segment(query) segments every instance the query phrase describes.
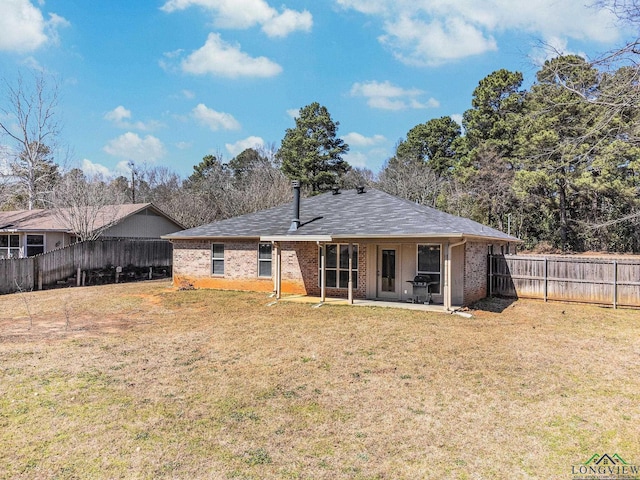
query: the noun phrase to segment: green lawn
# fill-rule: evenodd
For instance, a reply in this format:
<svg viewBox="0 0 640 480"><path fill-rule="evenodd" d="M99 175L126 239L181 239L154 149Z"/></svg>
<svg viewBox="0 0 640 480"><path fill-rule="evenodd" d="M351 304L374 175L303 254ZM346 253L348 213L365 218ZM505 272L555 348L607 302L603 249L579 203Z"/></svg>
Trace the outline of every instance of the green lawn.
<svg viewBox="0 0 640 480"><path fill-rule="evenodd" d="M640 312L571 304L497 300L484 303L471 319L451 315L390 309L284 303L267 306L272 300L261 294L208 291L176 291L166 282L147 282L0 296L0 478L71 478L372 479L463 478L473 479L572 478L572 466L588 461L594 454L617 454L629 464L640 464Z"/></svg>

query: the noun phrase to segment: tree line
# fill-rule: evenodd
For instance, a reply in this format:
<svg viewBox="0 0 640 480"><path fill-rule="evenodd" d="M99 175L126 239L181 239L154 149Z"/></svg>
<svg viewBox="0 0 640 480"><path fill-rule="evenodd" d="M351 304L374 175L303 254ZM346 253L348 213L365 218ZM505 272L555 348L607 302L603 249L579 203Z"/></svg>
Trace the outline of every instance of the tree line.
<svg viewBox="0 0 640 480"><path fill-rule="evenodd" d="M53 115L57 102L56 90L49 94L40 76L31 91L21 82L7 89L7 104L0 119L0 128L15 146L0 183L1 209L52 208L151 201L188 227L280 205L291 199L290 179L300 179L308 196L336 187L349 188L365 185L457 215L467 217L520 237L528 248L586 251L639 252L640 182L639 118L637 68L631 63L610 68L574 55L554 57L540 68L530 88L524 88L522 73L501 69L480 80L460 125L449 116L431 119L410 129L378 173L351 167L342 157L350 148L338 135L339 122L335 122L325 107L314 103L300 109L293 128L287 129L280 147L252 148L227 161L220 155L206 155L185 179L165 167L130 164L131 175L112 178L90 177L78 169L65 170L51 155L59 131Z"/></svg>

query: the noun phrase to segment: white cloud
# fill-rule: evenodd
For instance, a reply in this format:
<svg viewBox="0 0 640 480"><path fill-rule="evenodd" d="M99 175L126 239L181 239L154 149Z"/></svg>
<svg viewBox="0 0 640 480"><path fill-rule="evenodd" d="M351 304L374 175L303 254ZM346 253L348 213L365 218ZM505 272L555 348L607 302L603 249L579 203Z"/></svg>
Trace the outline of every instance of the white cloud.
<svg viewBox="0 0 640 480"><path fill-rule="evenodd" d="M276 16L270 21L263 25L262 30L270 37L285 37L290 33L297 30L310 31L313 24L312 15L307 11L301 12L285 9L282 14Z"/></svg>
<svg viewBox="0 0 640 480"><path fill-rule="evenodd" d="M126 160L124 160L117 163L115 169L114 167L113 174L116 175L125 176L126 178L130 178L131 172L131 168L130 161Z"/></svg>
<svg viewBox="0 0 640 480"><path fill-rule="evenodd" d="M113 156L139 162L154 162L165 156L166 152L164 145L159 139L149 134L142 139L137 133L128 132L110 141L103 149L107 153Z"/></svg>
<svg viewBox="0 0 640 480"><path fill-rule="evenodd" d="M241 128L240 123L230 114L222 112L218 112L209 108L203 104L198 104L192 111L192 116L198 120L202 124L215 131L222 129L227 130L237 130Z"/></svg>
<svg viewBox="0 0 640 480"><path fill-rule="evenodd" d="M4 145L0 144L0 176L10 175L11 172L9 164L9 147Z"/></svg>
<svg viewBox="0 0 640 480"><path fill-rule="evenodd" d="M225 147L230 154L235 157L236 156L245 150L249 148L259 149L265 146L265 142L261 137L251 136L245 139L244 139L232 144L226 143Z"/></svg>
<svg viewBox="0 0 640 480"><path fill-rule="evenodd" d="M451 119L455 121L458 125L462 126L463 119L463 115L461 114L453 114L449 116L451 117Z"/></svg>
<svg viewBox="0 0 640 480"><path fill-rule="evenodd" d="M121 105L106 113L103 118L112 123L119 128L130 130L152 131L159 128L163 125L156 121L143 122L139 121L135 122L126 121L132 118L132 112Z"/></svg>
<svg viewBox="0 0 640 480"><path fill-rule="evenodd" d="M295 31L310 31L313 24L312 15L307 11L297 11L285 8L280 13L269 5L265 0L168 0L160 9L168 13L179 10L183 10L193 6L198 6L210 12L214 17L215 25L220 28L239 29L246 29L259 24L266 35L270 37L283 37Z"/></svg>
<svg viewBox="0 0 640 480"><path fill-rule="evenodd" d="M0 51L11 51L21 53L34 51L49 42L57 43L57 29L69 25L67 20L55 14L51 14L49 19L45 20L42 12L28 0L3 0L0 4L0 47Z"/></svg>
<svg viewBox="0 0 640 480"><path fill-rule="evenodd" d="M385 159L389 158L390 154L388 150L388 141L385 136L378 134L368 137L356 132L351 132L341 137L350 147L350 151L344 155L344 159L351 165L355 167L365 167L373 170L377 170Z"/></svg>
<svg viewBox="0 0 640 480"><path fill-rule="evenodd" d="M377 134L372 137L366 137L358 132L352 132L342 137L343 140L352 147L370 147L381 143L386 141L386 138L382 135Z"/></svg>
<svg viewBox="0 0 640 480"><path fill-rule="evenodd" d="M113 110L108 112L104 116L104 118L109 121L116 123L119 123L126 119L131 119L131 111L120 105Z"/></svg>
<svg viewBox="0 0 640 480"><path fill-rule="evenodd" d="M352 96L361 96L367 98L367 104L373 108L389 110L397 110L416 109L435 108L439 106L439 102L431 97L425 104L418 99L425 93L421 90L417 89L404 89L388 82L369 81L362 83L355 83L352 87L350 92Z"/></svg>
<svg viewBox="0 0 640 480"><path fill-rule="evenodd" d="M492 36L485 37L484 33L472 24L460 18L453 18L442 21L438 20L428 23L415 19L405 17L388 24L386 29L388 33L380 37L381 42L391 47L395 52L395 56L405 63L413 65L436 65L448 61L497 50L497 45Z"/></svg>
<svg viewBox="0 0 640 480"><path fill-rule="evenodd" d="M222 40L218 33L210 33L204 46L190 54L181 64L182 71L197 75L211 74L212 75L232 78L243 77L271 77L279 74L283 71L281 66L265 57L252 57L240 50L240 46L230 44Z"/></svg>
<svg viewBox="0 0 640 480"><path fill-rule="evenodd" d="M89 176L101 176L107 178L113 176L111 171L107 167L103 165L98 163L94 163L87 159L83 159L81 164L81 168L84 173Z"/></svg>
<svg viewBox="0 0 640 480"><path fill-rule="evenodd" d="M546 42L554 39L562 43L568 40L584 40L611 44L621 38L621 30L616 27L614 14L605 7L595 8L592 3L581 0L530 0L526 2L516 2L508 0L335 0L336 4L345 9L351 9L379 19L383 31L378 40L390 49L396 57L407 64L418 65L434 65L497 50L499 46L497 36L505 32L525 33Z"/></svg>
<svg viewBox="0 0 640 480"><path fill-rule="evenodd" d="M362 168L367 167L367 160L368 158L366 154L362 152L350 152L344 155L343 154L343 159L349 163L353 167L357 167Z"/></svg>
<svg viewBox="0 0 640 480"><path fill-rule="evenodd" d="M300 113L300 109L295 109L288 109L286 112L288 116L295 120L295 119L299 118Z"/></svg>

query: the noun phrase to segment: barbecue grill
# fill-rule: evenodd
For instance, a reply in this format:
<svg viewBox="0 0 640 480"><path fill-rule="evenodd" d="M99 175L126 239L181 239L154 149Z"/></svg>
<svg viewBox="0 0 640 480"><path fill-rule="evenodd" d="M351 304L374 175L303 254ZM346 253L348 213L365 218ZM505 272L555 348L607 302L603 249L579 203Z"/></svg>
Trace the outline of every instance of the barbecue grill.
<svg viewBox="0 0 640 480"><path fill-rule="evenodd" d="M431 304L432 302L431 286L439 284L439 281L435 281L428 275L416 275L413 280L406 281L412 284L413 288L411 302L416 303Z"/></svg>

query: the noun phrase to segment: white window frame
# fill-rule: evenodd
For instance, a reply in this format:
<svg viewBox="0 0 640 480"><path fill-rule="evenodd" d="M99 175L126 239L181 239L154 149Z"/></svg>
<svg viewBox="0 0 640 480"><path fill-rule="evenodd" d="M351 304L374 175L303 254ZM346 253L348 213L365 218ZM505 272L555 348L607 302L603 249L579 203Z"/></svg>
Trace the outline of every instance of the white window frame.
<svg viewBox="0 0 640 480"><path fill-rule="evenodd" d="M260 242L258 245L257 259L258 259L257 272L258 278L272 278L273 272L273 267L272 269L273 261L273 244L266 242ZM261 254L260 250L264 245L269 247L270 254L268 258L261 258ZM261 275L261 265L269 263L269 275Z"/></svg>
<svg viewBox="0 0 640 480"><path fill-rule="evenodd" d="M437 290L435 285L430 287L431 293L438 295L441 293L442 276L443 260L443 249L442 244L434 243L421 243L417 244L416 253L416 269L417 275L428 275L432 277L437 275L438 279ZM419 258L420 252L420 247L437 247L439 251L439 271L423 271L419 270L420 266Z"/></svg>
<svg viewBox="0 0 640 480"><path fill-rule="evenodd" d="M224 256L225 252L225 247L224 243L220 243L216 242L211 244L211 272L212 276L216 276L220 277L224 276L225 266L225 260ZM221 255L216 256L216 246L222 246L222 251ZM221 272L216 270L216 265L221 265Z"/></svg>
<svg viewBox="0 0 640 480"><path fill-rule="evenodd" d="M20 234L0 234L0 236L7 237L7 247L0 247L0 258L5 259L15 258L19 258L22 256L22 252L20 242ZM11 246L11 237L18 237L18 247ZM14 255L11 253L14 252Z"/></svg>

